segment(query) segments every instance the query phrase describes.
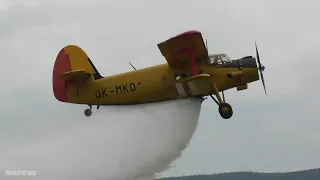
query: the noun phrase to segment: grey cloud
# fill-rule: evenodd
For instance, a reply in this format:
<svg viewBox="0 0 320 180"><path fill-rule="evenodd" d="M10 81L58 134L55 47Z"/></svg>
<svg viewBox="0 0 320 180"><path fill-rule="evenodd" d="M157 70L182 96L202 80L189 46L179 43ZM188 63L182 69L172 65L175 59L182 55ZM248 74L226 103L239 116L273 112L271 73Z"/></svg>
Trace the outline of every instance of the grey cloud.
<svg viewBox="0 0 320 180"><path fill-rule="evenodd" d="M62 104L57 102L52 95L51 84L51 76L54 59L61 48L68 44L77 44L85 50L103 75L110 75L130 70L129 61L139 68L166 62L155 45L160 42L185 30L194 29L200 30L208 41L210 52L215 53L223 52L234 58L250 55L255 56L254 42L257 41L263 63L267 67L265 74L268 92L268 96L264 96L261 82L250 84L248 91L238 92L234 89L226 92L227 99L234 107L235 115L231 121L224 121L219 116L214 102L206 100L202 107L200 122L193 140L181 159L173 164L177 166L162 175L174 175L204 172L205 173L248 169L263 171L277 171L319 167L316 153L320 149L317 129L319 117L316 107L319 101L317 80L320 74L317 68L319 64L318 48L320 47L319 26L315 23L318 16L319 2L314 0L302 1L225 1L163 1L159 2L139 1L132 3L124 1L93 1L89 3L71 1L43 2L35 8L29 5L16 5L1 13L3 29L0 33L1 62L6 62L0 68L5 78L0 78L0 84L7 84L1 91L2 124L1 128L3 143L14 141L21 142L35 138L36 134L31 131L38 128L36 124L46 127L48 133L52 133L61 126L72 127L74 121L67 121L63 118L65 114L76 114L76 118L82 118L83 106Z"/></svg>

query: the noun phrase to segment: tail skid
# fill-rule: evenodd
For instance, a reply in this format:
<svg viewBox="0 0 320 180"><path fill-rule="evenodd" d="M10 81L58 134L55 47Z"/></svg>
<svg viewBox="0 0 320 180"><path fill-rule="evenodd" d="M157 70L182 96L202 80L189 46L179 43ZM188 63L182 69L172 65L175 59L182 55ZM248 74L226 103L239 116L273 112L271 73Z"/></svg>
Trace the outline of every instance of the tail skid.
<svg viewBox="0 0 320 180"><path fill-rule="evenodd" d="M86 109L84 112L84 114L88 117L90 117L92 114L92 105L88 105L89 107L89 109ZM100 107L100 105L97 105L97 111Z"/></svg>

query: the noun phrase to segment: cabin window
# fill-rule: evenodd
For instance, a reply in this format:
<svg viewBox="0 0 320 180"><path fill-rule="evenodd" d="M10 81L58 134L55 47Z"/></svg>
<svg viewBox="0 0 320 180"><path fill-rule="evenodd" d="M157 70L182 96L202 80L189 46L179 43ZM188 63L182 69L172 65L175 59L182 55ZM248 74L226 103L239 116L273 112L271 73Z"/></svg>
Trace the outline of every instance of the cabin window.
<svg viewBox="0 0 320 180"><path fill-rule="evenodd" d="M231 62L231 59L225 54L215 54L213 55L209 55L208 62L209 65L221 65L226 64Z"/></svg>

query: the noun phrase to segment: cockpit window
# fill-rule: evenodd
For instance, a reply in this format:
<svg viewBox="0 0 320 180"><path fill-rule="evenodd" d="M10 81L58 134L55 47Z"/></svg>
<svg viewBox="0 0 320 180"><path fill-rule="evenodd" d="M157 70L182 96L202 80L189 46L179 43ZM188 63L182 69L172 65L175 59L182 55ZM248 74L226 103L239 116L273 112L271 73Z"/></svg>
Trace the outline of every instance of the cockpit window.
<svg viewBox="0 0 320 180"><path fill-rule="evenodd" d="M209 55L208 64L211 65L221 65L226 64L231 62L231 59L225 54L215 54L213 55Z"/></svg>

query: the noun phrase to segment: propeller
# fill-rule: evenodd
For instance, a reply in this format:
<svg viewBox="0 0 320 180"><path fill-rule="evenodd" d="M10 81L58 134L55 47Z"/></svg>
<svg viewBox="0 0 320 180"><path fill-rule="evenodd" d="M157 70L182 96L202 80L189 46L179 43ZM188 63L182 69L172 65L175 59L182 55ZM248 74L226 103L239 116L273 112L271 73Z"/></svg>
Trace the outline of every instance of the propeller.
<svg viewBox="0 0 320 180"><path fill-rule="evenodd" d="M258 67L260 74L260 75L264 89L266 95L267 94L265 84L263 73L264 69L265 71L265 66L261 65L260 59L258 51L257 45L255 42L256 54L258 63Z"/></svg>

